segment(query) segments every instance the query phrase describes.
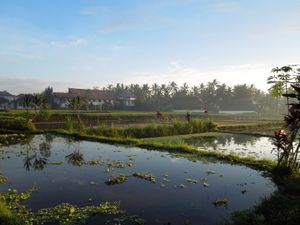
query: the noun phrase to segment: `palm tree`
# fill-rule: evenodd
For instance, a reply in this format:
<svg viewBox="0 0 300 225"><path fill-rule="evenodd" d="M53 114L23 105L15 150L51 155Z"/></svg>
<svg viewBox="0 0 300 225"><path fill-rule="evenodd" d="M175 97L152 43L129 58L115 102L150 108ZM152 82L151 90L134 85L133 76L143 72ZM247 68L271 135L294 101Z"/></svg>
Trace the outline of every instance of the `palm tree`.
<svg viewBox="0 0 300 225"><path fill-rule="evenodd" d="M82 125L82 122L79 115L79 111L82 106L84 102L82 98L79 96L75 96L69 100L68 101L67 105L76 115L77 119L80 125L81 123Z"/></svg>
<svg viewBox="0 0 300 225"><path fill-rule="evenodd" d="M23 104L26 109L28 115L28 112L29 108L32 103L33 96L30 94L25 94L23 98Z"/></svg>

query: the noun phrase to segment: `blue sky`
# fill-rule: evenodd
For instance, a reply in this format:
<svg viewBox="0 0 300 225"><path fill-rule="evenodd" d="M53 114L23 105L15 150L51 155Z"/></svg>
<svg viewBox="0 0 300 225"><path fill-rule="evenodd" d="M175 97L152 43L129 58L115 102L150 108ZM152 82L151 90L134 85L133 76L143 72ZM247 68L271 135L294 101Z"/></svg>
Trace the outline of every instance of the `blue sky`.
<svg viewBox="0 0 300 225"><path fill-rule="evenodd" d="M193 85L215 79L230 85L241 83L254 83L258 88L267 89L266 80L272 67L300 63L300 0L151 0L14 0L0 0L0 90L7 90L13 93L40 91L50 84L56 91L65 91L69 87L91 88L95 86L101 87L111 83L167 83L171 81Z"/></svg>

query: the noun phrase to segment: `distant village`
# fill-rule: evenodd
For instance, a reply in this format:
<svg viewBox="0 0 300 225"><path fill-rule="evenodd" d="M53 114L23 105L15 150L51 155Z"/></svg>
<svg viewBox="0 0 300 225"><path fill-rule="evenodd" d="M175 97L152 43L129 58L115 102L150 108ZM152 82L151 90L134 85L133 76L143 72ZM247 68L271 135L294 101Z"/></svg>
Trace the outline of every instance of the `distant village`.
<svg viewBox="0 0 300 225"><path fill-rule="evenodd" d="M77 96L81 97L86 103L86 109L99 110L124 109L130 109L134 108L136 99L134 95L129 91L123 91L120 93L116 93L112 91L108 90L89 89L85 89L69 88L67 92L53 92L53 88L47 87L43 93L44 98L46 99L52 109L63 109L68 108L68 101L74 97ZM0 110L17 109L25 109L24 100L25 94L14 95L6 91L0 91Z"/></svg>

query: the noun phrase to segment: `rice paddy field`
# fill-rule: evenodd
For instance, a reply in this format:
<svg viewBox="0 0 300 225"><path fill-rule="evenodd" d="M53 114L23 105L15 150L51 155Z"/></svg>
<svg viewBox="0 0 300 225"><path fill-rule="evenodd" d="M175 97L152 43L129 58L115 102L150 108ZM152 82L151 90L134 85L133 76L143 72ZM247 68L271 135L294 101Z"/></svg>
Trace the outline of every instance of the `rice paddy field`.
<svg viewBox="0 0 300 225"><path fill-rule="evenodd" d="M31 225L46 224L50 225L67 224L87 224L91 225L102 224L142 224L173 225L202 224L209 225L231 223L235 212L249 210L262 205L282 189L271 174L271 170L277 159L273 144L272 133L281 126L281 121L276 118L262 117L255 115L212 115L208 118L203 115L194 115L193 119L199 121L187 122L183 113L165 113L164 120L158 120L153 113L93 113L80 113L85 125L84 129L78 130L75 119L71 127L66 122L66 116L75 116L65 111L53 111L47 121L40 119L34 120L35 130L19 131L10 122L2 124L11 127L10 134L6 133L1 128L0 143L0 209L7 214L0 215L0 221L10 221L5 224L26 224ZM22 117L24 112L13 111L6 114L2 112L0 118Z"/></svg>

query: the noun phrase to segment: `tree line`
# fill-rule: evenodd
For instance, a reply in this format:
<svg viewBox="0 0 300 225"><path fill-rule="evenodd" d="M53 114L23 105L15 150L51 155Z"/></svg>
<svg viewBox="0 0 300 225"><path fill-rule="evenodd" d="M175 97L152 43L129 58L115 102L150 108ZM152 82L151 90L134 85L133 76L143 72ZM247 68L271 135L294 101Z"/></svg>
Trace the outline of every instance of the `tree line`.
<svg viewBox="0 0 300 225"><path fill-rule="evenodd" d="M239 110L263 112L268 112L272 111L277 113L283 110L285 103L281 97L274 98L271 92L265 92L257 88L253 85L242 84L236 85L232 87L214 80L205 84L201 83L198 85L190 86L186 83L180 86L174 82L170 82L169 84L160 84L154 83L153 85L143 84L142 85L136 84L125 85L119 83L115 85L110 85L102 89L115 92L117 94L124 92L124 90L129 91L136 96L135 107L138 110L154 110L167 111L176 109L179 110L184 110L199 109L211 111L228 110Z"/></svg>
<svg viewBox="0 0 300 225"><path fill-rule="evenodd" d="M232 87L214 80L205 84L201 83L198 85L190 86L186 83L180 86L174 82L170 82L169 84L160 84L154 83L153 85L145 84L134 84L126 85L118 82L116 85L109 85L101 90L111 91L117 96L125 92L131 92L136 97L134 110L157 111L184 110L200 109L215 112L222 110L233 110L254 111L262 113L272 112L274 114L279 114L286 110L286 103L282 97L274 97L272 94L272 90L265 92L257 88L253 85L242 84L234 85ZM60 108L54 101L53 88L48 86L45 91L38 95L25 95L23 100L27 108L37 96L39 96L38 100L44 99L40 102L46 102L50 108ZM126 109L120 104L115 106L115 109ZM82 105L82 109L87 109L88 107Z"/></svg>

